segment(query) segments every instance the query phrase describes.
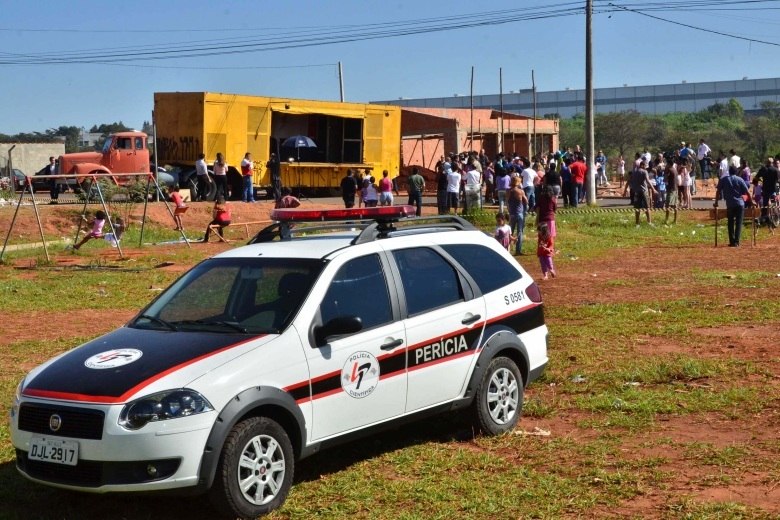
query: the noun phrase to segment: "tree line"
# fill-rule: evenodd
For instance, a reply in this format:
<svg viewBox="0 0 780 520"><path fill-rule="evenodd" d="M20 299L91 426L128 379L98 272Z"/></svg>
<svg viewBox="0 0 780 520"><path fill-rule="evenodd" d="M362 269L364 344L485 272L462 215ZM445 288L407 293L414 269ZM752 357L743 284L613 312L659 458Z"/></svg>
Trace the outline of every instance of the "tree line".
<svg viewBox="0 0 780 520"><path fill-rule="evenodd" d="M760 111L746 112L737 100L732 99L726 103L718 103L698 112L657 115L641 114L634 110L611 113L595 114L594 121L596 151L601 150L612 160L622 154L628 164L636 152L641 152L646 148L652 152L679 150L682 141L695 150L702 137L711 148L714 155L734 149L740 156L746 158L751 166L761 164L767 156L780 154L780 103L767 101L762 103ZM560 141L563 148L585 143L585 116L579 113L576 117L560 120Z"/></svg>

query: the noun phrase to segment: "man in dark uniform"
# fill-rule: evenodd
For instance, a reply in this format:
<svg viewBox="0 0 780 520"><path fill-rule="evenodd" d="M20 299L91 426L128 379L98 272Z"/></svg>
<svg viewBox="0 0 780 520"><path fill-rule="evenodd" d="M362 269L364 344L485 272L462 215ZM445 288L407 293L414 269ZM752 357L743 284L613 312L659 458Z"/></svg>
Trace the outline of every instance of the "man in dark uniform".
<svg viewBox="0 0 780 520"><path fill-rule="evenodd" d="M355 196L357 189L357 182L354 177L353 170L349 168L345 177L341 181L340 185L344 202L346 208L350 208L354 207L355 200Z"/></svg>
<svg viewBox="0 0 780 520"><path fill-rule="evenodd" d="M62 186L59 180L54 178L49 178L50 192L50 204L58 204L58 197L61 190ZM42 169L40 173L43 175L57 175L57 169L55 157L51 156L49 159L49 164Z"/></svg>
<svg viewBox="0 0 780 520"><path fill-rule="evenodd" d="M280 162L275 153L271 153L266 165L270 172L274 199L278 203L282 196L282 185L280 171Z"/></svg>
<svg viewBox="0 0 780 520"><path fill-rule="evenodd" d="M780 173L774 165L773 157L769 157L752 180L752 185L757 185L761 182L763 201L755 201L761 204L761 223L766 222L769 227L773 228L774 224L768 217L768 207L770 202L777 192L778 177Z"/></svg>

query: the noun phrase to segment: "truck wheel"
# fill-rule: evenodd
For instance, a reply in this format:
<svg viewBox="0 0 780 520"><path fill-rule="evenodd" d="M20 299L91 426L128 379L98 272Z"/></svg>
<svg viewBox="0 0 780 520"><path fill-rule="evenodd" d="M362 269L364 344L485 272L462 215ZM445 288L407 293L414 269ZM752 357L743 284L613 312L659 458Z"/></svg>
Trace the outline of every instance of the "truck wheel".
<svg viewBox="0 0 780 520"><path fill-rule="evenodd" d="M277 422L265 417L253 417L236 424L227 437L221 453L214 484L210 492L212 502L221 512L242 518L252 519L268 513L282 505L291 489L294 467L292 444L286 432Z"/></svg>
<svg viewBox="0 0 780 520"><path fill-rule="evenodd" d="M230 196L225 199L234 200L242 200L243 184L243 177L235 168L229 167L227 174L227 184Z"/></svg>
<svg viewBox="0 0 780 520"><path fill-rule="evenodd" d="M199 200L200 193L199 195L197 188L197 177L193 171L183 177L184 178L180 177L180 187L186 189L190 190L190 195L191 201L195 201Z"/></svg>
<svg viewBox="0 0 780 520"><path fill-rule="evenodd" d="M496 357L490 363L482 378L476 392L473 404L473 409L476 426L484 433L490 435L497 435L513 429L519 420L522 411L524 390L522 376L515 362L506 357Z"/></svg>

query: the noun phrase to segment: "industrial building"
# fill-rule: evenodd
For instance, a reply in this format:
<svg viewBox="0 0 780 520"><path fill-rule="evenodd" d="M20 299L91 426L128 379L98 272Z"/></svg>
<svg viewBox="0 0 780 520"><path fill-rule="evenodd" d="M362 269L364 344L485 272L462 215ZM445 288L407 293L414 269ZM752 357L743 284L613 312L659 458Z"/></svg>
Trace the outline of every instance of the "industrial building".
<svg viewBox="0 0 780 520"><path fill-rule="evenodd" d="M616 88L598 88L594 90L595 113L607 113L633 110L647 114L663 114L675 112L697 112L717 103L726 103L732 98L737 100L746 111L760 110L762 103L766 101L780 103L780 78L756 79L743 78L739 80L640 86L624 86ZM552 117L569 118L585 111L585 89L567 89L558 91L536 92L536 112L539 117ZM402 107L441 108L470 108L470 96L443 97L379 101L375 103L397 105ZM533 112L533 93L531 89L503 93L503 110L530 116ZM499 110L502 105L499 94L473 96L474 108L487 108Z"/></svg>

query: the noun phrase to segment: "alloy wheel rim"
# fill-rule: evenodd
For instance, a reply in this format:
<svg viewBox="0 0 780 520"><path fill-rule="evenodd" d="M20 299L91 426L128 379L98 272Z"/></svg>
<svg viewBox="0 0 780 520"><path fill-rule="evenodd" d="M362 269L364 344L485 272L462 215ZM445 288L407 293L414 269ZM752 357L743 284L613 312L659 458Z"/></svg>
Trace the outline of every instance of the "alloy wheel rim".
<svg viewBox="0 0 780 520"><path fill-rule="evenodd" d="M249 440L242 450L237 468L238 484L244 499L255 505L263 505L273 500L278 494L282 487L286 470L284 454L280 445L273 437L266 435L258 435Z"/></svg>
<svg viewBox="0 0 780 520"><path fill-rule="evenodd" d="M501 368L493 373L490 379L487 391L487 403L489 412L491 417L496 424L503 425L509 423L514 417L518 410L519 398L519 388L517 380L513 372L505 368Z"/></svg>

